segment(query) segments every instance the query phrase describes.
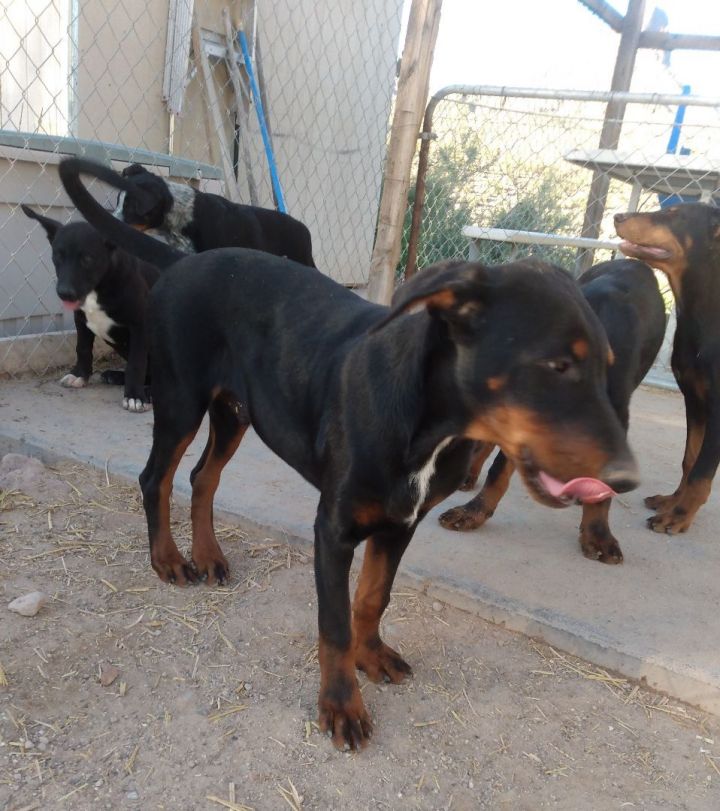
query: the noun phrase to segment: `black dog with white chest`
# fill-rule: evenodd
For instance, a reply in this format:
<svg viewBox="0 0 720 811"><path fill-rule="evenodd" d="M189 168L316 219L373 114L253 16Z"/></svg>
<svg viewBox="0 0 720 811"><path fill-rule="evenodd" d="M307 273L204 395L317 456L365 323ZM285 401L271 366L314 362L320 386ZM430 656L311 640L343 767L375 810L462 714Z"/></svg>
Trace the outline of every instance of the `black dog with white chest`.
<svg viewBox="0 0 720 811"><path fill-rule="evenodd" d="M52 260L57 276L56 291L64 306L73 312L77 336L75 366L59 380L64 387L81 388L87 385L93 369L93 345L96 336L103 339L127 361L124 375L113 372L103 373L104 383L124 382L123 408L133 412L144 411L147 403L146 380L148 365L146 331L146 312L148 293L160 276L158 268L125 252L106 240L87 222L74 222L65 225L22 204L23 213L42 224L52 249Z"/></svg>
<svg viewBox="0 0 720 811"><path fill-rule="evenodd" d="M141 230L153 229L165 237L170 245L187 253L223 247L247 247L286 257L314 268L310 231L304 224L287 214L270 209L232 202L218 195L198 191L187 185L167 181L136 163L122 170L123 188L118 205L118 213L123 221Z"/></svg>

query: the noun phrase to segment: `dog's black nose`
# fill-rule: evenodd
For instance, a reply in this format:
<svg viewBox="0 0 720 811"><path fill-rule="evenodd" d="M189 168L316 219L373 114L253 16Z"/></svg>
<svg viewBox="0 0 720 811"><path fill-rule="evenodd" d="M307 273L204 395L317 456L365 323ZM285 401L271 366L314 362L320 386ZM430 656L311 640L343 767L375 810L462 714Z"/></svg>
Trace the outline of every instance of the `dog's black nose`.
<svg viewBox="0 0 720 811"><path fill-rule="evenodd" d="M629 212L624 212L622 213L616 213L614 216L614 221L616 224L621 223L628 219L632 214Z"/></svg>
<svg viewBox="0 0 720 811"><path fill-rule="evenodd" d="M611 487L617 493L621 493L628 492L637 488L640 482L637 464L632 456L628 456L617 460L608 464L603 470L600 479Z"/></svg>
<svg viewBox="0 0 720 811"><path fill-rule="evenodd" d="M73 289L71 285L59 281L56 287L56 292L59 298L64 301L76 301L78 298L77 292Z"/></svg>

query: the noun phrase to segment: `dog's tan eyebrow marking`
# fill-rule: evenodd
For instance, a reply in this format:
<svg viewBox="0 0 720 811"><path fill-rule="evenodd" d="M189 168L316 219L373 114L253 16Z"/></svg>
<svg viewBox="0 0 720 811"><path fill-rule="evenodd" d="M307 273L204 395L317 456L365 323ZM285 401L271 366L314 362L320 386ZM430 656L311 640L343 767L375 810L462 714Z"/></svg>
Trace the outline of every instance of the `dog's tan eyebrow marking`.
<svg viewBox="0 0 720 811"><path fill-rule="evenodd" d="M584 339L576 339L571 345L571 350L576 359L581 360L585 359L589 352L589 346L588 342Z"/></svg>
<svg viewBox="0 0 720 811"><path fill-rule="evenodd" d="M496 376L487 378L486 383L487 387L492 391L498 391L504 387L507 381L507 376L503 375Z"/></svg>
<svg viewBox="0 0 720 811"><path fill-rule="evenodd" d="M456 304L456 296L453 290L444 289L418 300L417 304L425 304L428 306L437 307L443 309L448 309Z"/></svg>

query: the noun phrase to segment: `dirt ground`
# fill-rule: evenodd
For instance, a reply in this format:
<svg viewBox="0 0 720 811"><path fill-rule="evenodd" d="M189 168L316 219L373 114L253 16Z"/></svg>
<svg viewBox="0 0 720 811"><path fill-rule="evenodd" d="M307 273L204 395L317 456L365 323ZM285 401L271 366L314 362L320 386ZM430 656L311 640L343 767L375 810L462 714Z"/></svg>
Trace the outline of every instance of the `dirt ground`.
<svg viewBox="0 0 720 811"><path fill-rule="evenodd" d="M414 665L414 679L402 686L360 684L377 727L371 745L360 754L338 753L314 725L318 677L315 600L310 553L275 538L251 537L235 526L222 526L219 532L234 573L229 588L163 586L150 569L137 488L84 467L36 470L0 493L0 810L43 809L347 809L509 809L720 808L720 721L544 645L484 622L405 587L397 587L384 624L385 637ZM23 617L6 609L12 599L37 589L47 593L48 602L35 617ZM184 546L189 539L188 508L175 505L176 536Z"/></svg>

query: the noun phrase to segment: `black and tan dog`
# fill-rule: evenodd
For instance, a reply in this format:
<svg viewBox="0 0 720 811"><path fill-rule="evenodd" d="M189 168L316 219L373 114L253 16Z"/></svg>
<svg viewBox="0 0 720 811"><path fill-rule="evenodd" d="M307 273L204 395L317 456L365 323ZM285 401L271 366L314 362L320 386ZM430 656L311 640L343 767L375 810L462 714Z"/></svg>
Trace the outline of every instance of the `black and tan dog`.
<svg viewBox="0 0 720 811"><path fill-rule="evenodd" d="M612 352L612 360L607 373L607 389L610 401L626 433L629 420L629 406L632 394L650 369L662 344L666 323L664 303L652 270L647 264L633 260L620 260L601 263L588 270L579 280L582 292L604 327ZM451 509L440 515L439 522L448 529L466 531L480 527L493 515L508 487L513 470L512 464L501 451L495 457L481 492L466 504ZM613 564L622 562L623 556L618 542L611 532L608 521L611 499L593 501L586 498L583 508L579 539L582 552L586 557ZM493 450L493 445L480 444L474 453L469 475L462 489L474 486L483 464Z"/></svg>
<svg viewBox="0 0 720 811"><path fill-rule="evenodd" d="M122 171L124 181L118 205L118 213L125 222L142 230L153 229L166 237L169 244L187 253L223 247L247 247L289 258L314 268L310 232L304 224L288 215L274 210L231 202L218 195L198 191L187 185L167 181L138 164L133 164Z"/></svg>
<svg viewBox="0 0 720 811"><path fill-rule="evenodd" d="M526 262L498 269L454 261L424 270L398 292L392 309L367 302L316 270L265 253L239 249L219 249L184 258L173 265L171 285L161 279L151 295L151 343L154 426L152 451L140 479L148 525L152 566L163 580L181 584L202 579L225 581L229 569L213 530L213 499L221 473L251 425L270 448L321 492L315 525L315 568L318 597L321 728L331 732L336 746L364 747L373 729L355 677L359 667L371 680L401 682L412 670L399 654L380 639L379 626L400 560L421 518L463 481L475 439L499 444L518 468L531 494L545 505L564 506L546 487L592 476L598 487L626 491L637 486L636 466L606 393L605 372L608 348L602 329L573 281L563 272ZM60 175L71 199L98 229L138 255L175 262L176 252L118 221L96 203L77 177L83 165L71 159L60 164ZM192 561L183 558L170 533L170 501L174 472L207 412L210 436L192 475ZM348 575L356 546L367 540L363 565L351 610Z"/></svg>
<svg viewBox="0 0 720 811"><path fill-rule="evenodd" d="M64 306L73 312L77 337L75 366L59 380L64 387L81 388L87 385L93 371L93 348L95 336L100 337L116 350L127 362L125 372L102 372L103 382L124 384L123 407L132 412L143 412L147 406L146 383L147 365L146 310L149 291L160 276L159 269L123 251L105 239L89 224L82 222L63 224L22 205L23 213L42 224L52 249L52 260L57 276L56 291Z"/></svg>
<svg viewBox="0 0 720 811"><path fill-rule="evenodd" d="M684 532L690 527L699 508L707 501L720 459L720 209L699 202L673 206L649 213L624 213L615 215L615 230L624 241L620 247L624 254L643 260L666 274L675 297L677 322L672 355L672 369L685 400L687 432L680 484L673 494L648 497L644 503L657 513L648 520L648 526L655 531L673 534Z"/></svg>

